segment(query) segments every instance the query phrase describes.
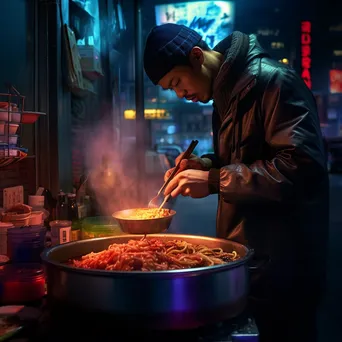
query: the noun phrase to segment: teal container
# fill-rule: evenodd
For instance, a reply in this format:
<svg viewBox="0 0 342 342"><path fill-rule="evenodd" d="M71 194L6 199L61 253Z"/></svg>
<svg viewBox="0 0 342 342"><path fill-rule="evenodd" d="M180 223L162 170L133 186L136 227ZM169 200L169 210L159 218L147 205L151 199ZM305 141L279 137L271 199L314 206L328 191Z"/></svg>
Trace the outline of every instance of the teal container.
<svg viewBox="0 0 342 342"><path fill-rule="evenodd" d="M89 239L96 238L113 236L122 235L123 233L120 228L117 222L113 217L108 216L97 216L93 217L88 217L82 220L82 231L81 233L82 239Z"/></svg>

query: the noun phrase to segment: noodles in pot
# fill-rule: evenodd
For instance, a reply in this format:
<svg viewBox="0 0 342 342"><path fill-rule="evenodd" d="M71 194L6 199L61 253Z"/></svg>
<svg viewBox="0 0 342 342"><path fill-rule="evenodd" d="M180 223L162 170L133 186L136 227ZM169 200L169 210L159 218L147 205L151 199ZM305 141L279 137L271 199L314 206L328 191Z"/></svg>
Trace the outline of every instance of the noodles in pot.
<svg viewBox="0 0 342 342"><path fill-rule="evenodd" d="M71 265L78 268L125 271L149 271L172 270L219 265L234 261L240 258L236 251L229 252L225 252L220 248L212 248L202 245L195 245L182 240L163 241L156 238L145 238L138 240L131 240L126 243L111 244L106 250L96 253L93 252L83 256L78 260L76 259L71 261Z"/></svg>

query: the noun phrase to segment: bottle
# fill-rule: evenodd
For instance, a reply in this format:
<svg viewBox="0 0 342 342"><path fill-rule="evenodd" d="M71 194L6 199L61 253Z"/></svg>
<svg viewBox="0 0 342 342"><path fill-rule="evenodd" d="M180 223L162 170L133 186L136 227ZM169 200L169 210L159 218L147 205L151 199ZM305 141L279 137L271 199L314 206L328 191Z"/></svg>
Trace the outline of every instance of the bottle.
<svg viewBox="0 0 342 342"><path fill-rule="evenodd" d="M78 208L76 200L76 194L68 194L68 220L72 221L71 230L71 241L76 241L80 239L81 225L79 218Z"/></svg>
<svg viewBox="0 0 342 342"><path fill-rule="evenodd" d="M55 214L56 203L56 199L54 198L53 197L50 191L51 190L45 189L43 187L42 196L44 196L44 208L48 213L44 221L44 225L48 228L49 228L49 222L51 222L52 221Z"/></svg>
<svg viewBox="0 0 342 342"><path fill-rule="evenodd" d="M56 210L56 220L67 220L68 218L68 208L66 199L66 195L61 189L58 195Z"/></svg>
<svg viewBox="0 0 342 342"><path fill-rule="evenodd" d="M90 205L91 207L90 197L89 195L85 195L84 197L85 213L85 217L86 217L90 216L91 210Z"/></svg>

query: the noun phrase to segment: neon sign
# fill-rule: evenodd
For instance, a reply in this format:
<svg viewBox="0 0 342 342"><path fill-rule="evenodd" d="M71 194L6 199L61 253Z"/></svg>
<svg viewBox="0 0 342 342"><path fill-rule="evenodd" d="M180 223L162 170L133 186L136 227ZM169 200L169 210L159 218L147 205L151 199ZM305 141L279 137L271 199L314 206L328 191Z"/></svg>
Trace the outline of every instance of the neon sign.
<svg viewBox="0 0 342 342"><path fill-rule="evenodd" d="M178 3L174 1L174 3L155 6L156 24L160 25L168 23L172 23L181 24L191 28L199 33L204 41L212 48L220 41L227 37L233 30L235 14L235 3L231 1L190 1Z"/></svg>
<svg viewBox="0 0 342 342"><path fill-rule="evenodd" d="M301 72L301 76L304 81L310 90L312 88L311 69L311 22L309 21L303 21L301 24L301 67L302 71Z"/></svg>

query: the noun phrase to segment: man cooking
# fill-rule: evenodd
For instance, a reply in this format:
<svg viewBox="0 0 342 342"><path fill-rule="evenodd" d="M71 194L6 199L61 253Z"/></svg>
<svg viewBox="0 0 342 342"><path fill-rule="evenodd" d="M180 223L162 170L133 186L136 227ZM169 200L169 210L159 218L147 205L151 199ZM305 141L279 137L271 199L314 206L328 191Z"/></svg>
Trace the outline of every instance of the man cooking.
<svg viewBox="0 0 342 342"><path fill-rule="evenodd" d="M199 34L183 25L167 24L153 28L147 39L144 54L144 65L146 73L154 84L175 91L178 97L205 103L212 99L214 103L212 124L213 132L214 154L200 157L192 155L190 159L182 162L181 172L171 181L165 191L165 195L170 193L174 197L181 195L201 198L218 193L219 201L217 215L217 237L230 239L252 247L255 251L255 263L260 269L252 275L251 299L250 305L260 332L260 340L270 342L294 341L311 342L316 341L315 316L319 301L323 291L328 232L329 188L323 144L314 96L299 76L290 68L271 59L265 50L261 48L255 36L234 32L222 41L212 50L203 42ZM169 177L170 171L164 176Z"/></svg>

